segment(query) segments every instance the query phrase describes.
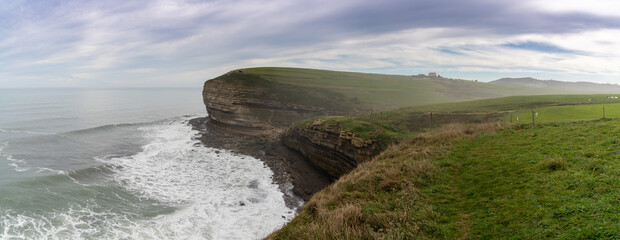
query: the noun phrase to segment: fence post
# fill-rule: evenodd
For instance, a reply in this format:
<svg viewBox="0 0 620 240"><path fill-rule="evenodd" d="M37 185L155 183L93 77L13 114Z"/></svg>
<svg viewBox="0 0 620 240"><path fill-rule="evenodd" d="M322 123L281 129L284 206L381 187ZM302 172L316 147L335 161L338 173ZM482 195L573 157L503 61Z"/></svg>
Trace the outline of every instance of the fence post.
<svg viewBox="0 0 620 240"><path fill-rule="evenodd" d="M603 119L605 119L605 107L603 107Z"/></svg>
<svg viewBox="0 0 620 240"><path fill-rule="evenodd" d="M535 125L535 114L533 109L532 111L532 123L534 127Z"/></svg>
<svg viewBox="0 0 620 240"><path fill-rule="evenodd" d="M374 109L372 109L370 115L370 119L372 124L374 125L374 121L373 117Z"/></svg>
<svg viewBox="0 0 620 240"><path fill-rule="evenodd" d="M433 116L432 112L430 112L430 130L432 130L432 126Z"/></svg>
<svg viewBox="0 0 620 240"><path fill-rule="evenodd" d="M513 123L513 115L511 112L511 114L510 117L511 115L510 122Z"/></svg>

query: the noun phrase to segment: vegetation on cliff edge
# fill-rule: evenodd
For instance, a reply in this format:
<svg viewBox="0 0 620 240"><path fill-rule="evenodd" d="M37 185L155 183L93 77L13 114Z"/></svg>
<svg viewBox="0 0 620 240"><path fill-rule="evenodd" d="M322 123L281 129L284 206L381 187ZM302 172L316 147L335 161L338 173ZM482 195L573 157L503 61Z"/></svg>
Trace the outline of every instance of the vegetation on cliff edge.
<svg viewBox="0 0 620 240"><path fill-rule="evenodd" d="M620 238L620 159L620 122L608 120L565 124L552 123L533 127L525 125L506 126L497 122L464 126L451 124L390 147L372 161L364 163L312 198L293 221L269 237L273 239L495 239L503 238L520 239L614 239Z"/></svg>
<svg viewBox="0 0 620 240"><path fill-rule="evenodd" d="M374 159L365 163L313 197L292 222L270 237L276 239L493 239L500 238L531 239L555 238L618 239L620 233L620 194L620 122L609 117L620 116L620 106L617 99L609 99L604 95L553 95L549 96L526 96L411 107L354 116L319 117L322 123L340 125L343 131L351 131L355 136L394 144ZM538 113L536 127L531 126L531 109ZM297 128L314 123L316 118L297 123ZM430 131L430 111L434 119L433 131ZM606 119L602 119L602 107L607 107ZM511 114L515 124L509 124ZM590 119L600 119L595 121L582 122ZM521 116L521 121L516 121L516 116Z"/></svg>
<svg viewBox="0 0 620 240"><path fill-rule="evenodd" d="M297 122L297 126L305 126L313 123L316 119L320 119L325 124L340 125L343 131L348 131L358 138L369 139L380 141L385 146L415 137L418 134L449 123L482 123L492 121L500 121L525 124L531 124L532 118L531 111L536 110L535 120L539 123L591 120L602 118L602 108L606 107L606 118L620 117L620 99L608 99L606 95L591 94L589 95L553 95L531 96L518 96L460 102L407 107L389 111L377 111L372 113L349 116L325 116ZM589 101L589 99L600 99L596 101Z"/></svg>

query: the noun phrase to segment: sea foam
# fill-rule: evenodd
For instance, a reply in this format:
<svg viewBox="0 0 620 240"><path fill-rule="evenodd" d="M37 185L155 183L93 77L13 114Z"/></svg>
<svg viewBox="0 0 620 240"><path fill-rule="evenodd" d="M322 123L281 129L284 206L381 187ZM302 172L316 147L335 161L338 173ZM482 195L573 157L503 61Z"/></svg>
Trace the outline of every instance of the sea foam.
<svg viewBox="0 0 620 240"><path fill-rule="evenodd" d="M284 224L294 216L294 211L286 207L282 194L272 182L272 171L259 160L248 156L237 155L228 151L204 147L195 138L198 133L185 123L176 122L141 128L152 142L143 147L143 151L133 156L110 158L102 160L113 166L115 180L122 186L144 198L161 202L165 204L177 206L178 210L171 214L161 215L142 223L137 231L138 237L155 238L199 238L222 239L251 239L263 237Z"/></svg>
<svg viewBox="0 0 620 240"><path fill-rule="evenodd" d="M109 181L98 184L77 184L83 193L109 196L96 199L109 199L103 202L90 201L70 203L65 207L55 208L48 211L26 211L20 212L0 207L0 239L8 239L12 237L34 239L261 239L294 218L295 211L285 205L283 194L272 181L273 172L259 160L227 151L204 147L196 138L197 134L183 119L139 128L149 142L138 153L128 156L112 156L96 158L106 170ZM153 213L141 212L145 207L130 207L146 205L150 209L164 209ZM85 181L72 178L70 173L60 174L74 181ZM118 202L116 207L109 207L109 201ZM7 146L0 143L0 149Z"/></svg>
<svg viewBox="0 0 620 240"><path fill-rule="evenodd" d="M4 143L0 143L0 156L4 157L8 162L8 165L12 167L15 171L20 172L28 171L31 168L24 166L26 162L22 159L18 159L16 158L12 155L4 153L4 149L8 146L8 142L2 142Z"/></svg>

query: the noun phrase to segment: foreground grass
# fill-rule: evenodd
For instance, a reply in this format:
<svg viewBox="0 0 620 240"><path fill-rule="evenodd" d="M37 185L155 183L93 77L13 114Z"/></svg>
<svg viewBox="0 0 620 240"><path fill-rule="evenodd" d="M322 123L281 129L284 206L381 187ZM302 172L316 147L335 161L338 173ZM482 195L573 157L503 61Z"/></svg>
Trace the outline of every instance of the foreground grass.
<svg viewBox="0 0 620 240"><path fill-rule="evenodd" d="M471 236L475 238L554 239L618 239L620 235L620 154L620 123L611 121L598 121L581 123L548 125L538 127L512 128L500 131L495 135L486 135L473 140L467 139L459 143L448 157L438 158L436 163L442 173L437 180L441 183L422 190L433 199L432 204L441 215L440 221L446 223L443 229L446 235L463 227L458 222L463 216L467 216ZM454 201L445 201L452 196Z"/></svg>
<svg viewBox="0 0 620 240"><path fill-rule="evenodd" d="M449 125L390 147L372 161L365 163L313 197L292 222L269 237L273 239L504 239L620 239L620 128L620 121L596 121L569 124L550 124L534 127L525 126L515 127L489 123L470 126Z"/></svg>

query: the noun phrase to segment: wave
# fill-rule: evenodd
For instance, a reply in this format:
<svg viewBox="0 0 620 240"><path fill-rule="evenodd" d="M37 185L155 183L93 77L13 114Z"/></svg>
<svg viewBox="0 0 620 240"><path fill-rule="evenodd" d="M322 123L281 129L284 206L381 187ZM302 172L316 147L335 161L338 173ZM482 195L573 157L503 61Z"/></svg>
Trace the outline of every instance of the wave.
<svg viewBox="0 0 620 240"><path fill-rule="evenodd" d="M30 168L24 166L26 162L22 159L18 159L13 156L14 155L6 154L4 151L7 146L8 148L8 142L3 142L0 146L0 156L4 157L8 162L9 166L13 167L14 170L18 172L24 172L29 170Z"/></svg>
<svg viewBox="0 0 620 240"><path fill-rule="evenodd" d="M170 124L142 128L152 141L143 147L141 152L132 156L104 158L99 160L113 165L114 179L129 191L144 198L180 207L175 213L159 217L146 223L157 230L150 230L152 238L180 238L247 239L263 237L290 220L294 215L294 211L285 205L282 193L272 181L273 172L259 160L248 156L237 155L228 151L203 147L195 138L197 132L181 120Z"/></svg>
<svg viewBox="0 0 620 240"><path fill-rule="evenodd" d="M139 127L152 125L157 124L166 123L170 123L183 119L189 120L191 118L200 116L197 114L190 114L177 117L164 119L153 121L146 122L126 123L109 124L95 127L76 130L66 132L62 133L57 133L43 132L23 130L13 129L6 129L0 128L0 133L16 133L36 135L68 135L89 133L110 130L110 129L132 127Z"/></svg>
<svg viewBox="0 0 620 240"><path fill-rule="evenodd" d="M111 129L131 127L140 127L156 125L171 124L176 123L180 121L184 121L188 120L193 117L197 117L197 115L184 115L181 117L177 117L164 119L153 121L144 122L128 123L124 123L110 124L89 128L71 131L63 133L61 134L63 135L82 134L109 130Z"/></svg>
<svg viewBox="0 0 620 240"><path fill-rule="evenodd" d="M20 172L24 172L30 170L30 167L26 167L26 162L22 159L15 158L11 155L4 155L9 162L9 166L13 167L15 171Z"/></svg>
<svg viewBox="0 0 620 240"><path fill-rule="evenodd" d="M0 155L8 160L7 165L11 166L15 171L22 172L31 170L35 173L45 173L72 170L92 166L92 157L109 152L125 154L135 154L139 149L140 145L144 144L148 140L143 138L140 128L158 125L166 125L188 120L196 115L186 115L184 116L144 122L111 124L60 133L48 133L16 130L10 129L0 129L0 133L5 132L35 134L35 136L12 135L10 139L1 146ZM5 149L10 142L10 149ZM38 151L30 151L34 147Z"/></svg>
<svg viewBox="0 0 620 240"><path fill-rule="evenodd" d="M38 132L34 131L12 130L13 129L4 129L0 128L0 133L22 133L36 135L53 135L57 133Z"/></svg>
<svg viewBox="0 0 620 240"><path fill-rule="evenodd" d="M60 134L63 135L67 135L84 134L96 132L105 131L118 128L133 127L147 126L147 125L156 123L158 122L143 122L139 123L127 123L111 124L105 125L89 128L71 131Z"/></svg>
<svg viewBox="0 0 620 240"><path fill-rule="evenodd" d="M0 233L8 237L41 238L52 238L175 239L253 239L262 238L294 217L296 211L285 206L282 193L272 181L273 172L259 160L227 151L203 147L195 138L197 133L186 122L186 117L151 124L139 123L140 129L148 141L136 154L102 156L94 158L100 165L76 170L60 172L51 176L42 176L33 181L19 183L46 189L62 196L63 205L46 211L29 212L10 209L4 212L0 209ZM62 184L64 190L62 194L53 191L53 184ZM115 126L100 126L95 131ZM72 182L77 186L66 185L67 181ZM66 200L73 197L82 199ZM55 204L44 204L51 207Z"/></svg>

